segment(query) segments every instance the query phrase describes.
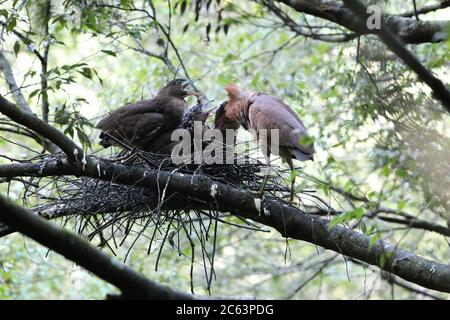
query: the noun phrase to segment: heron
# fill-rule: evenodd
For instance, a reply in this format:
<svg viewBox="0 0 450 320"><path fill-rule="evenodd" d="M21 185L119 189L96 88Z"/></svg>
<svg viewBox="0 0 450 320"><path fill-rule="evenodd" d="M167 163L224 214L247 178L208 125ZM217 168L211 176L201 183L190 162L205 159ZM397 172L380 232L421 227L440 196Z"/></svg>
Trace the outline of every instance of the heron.
<svg viewBox="0 0 450 320"><path fill-rule="evenodd" d="M258 142L261 138L262 128L267 136L266 150L263 151L270 164L272 129L277 129L279 134L279 139L278 144L280 157L287 163L291 171L291 183L290 202L293 201L295 193L295 178L293 160L305 161L314 160L315 149L313 143L308 135L305 126L295 111L278 97L262 92L255 92L246 90L234 84L225 85L225 89L228 95L228 101L224 108L226 117L237 122L247 130L252 129L256 132ZM268 179L268 173L266 173L260 190L258 194L262 195Z"/></svg>

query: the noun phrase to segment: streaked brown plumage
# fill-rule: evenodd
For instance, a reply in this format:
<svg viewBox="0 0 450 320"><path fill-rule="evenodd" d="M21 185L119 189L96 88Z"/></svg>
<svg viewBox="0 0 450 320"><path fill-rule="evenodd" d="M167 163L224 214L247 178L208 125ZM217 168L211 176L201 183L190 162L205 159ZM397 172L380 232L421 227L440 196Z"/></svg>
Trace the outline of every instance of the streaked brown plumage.
<svg viewBox="0 0 450 320"><path fill-rule="evenodd" d="M96 126L103 131L100 135L101 140L100 144L106 148L114 144L113 139L109 136L141 149L153 139L159 135L172 130L180 125L186 104L184 98L190 95L198 95L198 93L191 91L185 89L192 82L184 79L175 79L159 90L158 94L154 98L140 101L123 106L112 112L104 118Z"/></svg>
<svg viewBox="0 0 450 320"><path fill-rule="evenodd" d="M228 118L238 122L246 129L254 129L259 138L259 133L261 129L267 129L267 155L270 156L270 138L270 129L279 129L279 152L283 160L287 162L291 170L293 170L293 158L302 161L313 160L315 151L313 144L301 144L302 137L307 136L306 128L297 114L286 104L280 98L261 92L253 92L247 91L233 84L224 87L228 94L228 101L225 107L225 114ZM291 201L292 201L294 189L294 181L292 181Z"/></svg>

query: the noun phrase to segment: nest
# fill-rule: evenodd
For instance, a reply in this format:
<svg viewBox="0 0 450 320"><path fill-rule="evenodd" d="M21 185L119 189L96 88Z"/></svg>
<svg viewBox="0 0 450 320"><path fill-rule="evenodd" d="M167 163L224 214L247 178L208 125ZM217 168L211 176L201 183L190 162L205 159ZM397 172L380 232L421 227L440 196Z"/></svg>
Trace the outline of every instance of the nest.
<svg viewBox="0 0 450 320"><path fill-rule="evenodd" d="M164 249L177 250L179 255L190 259L191 291L194 290L193 276L195 264L203 267L208 290L210 290L212 281L215 276L214 269L214 259L219 224L227 224L256 231L264 231L259 227L240 217L229 219L230 214L217 211L217 205L211 203L198 208L185 203L177 196L164 197L162 191L138 186L128 186L109 181L80 177L51 177L46 179L47 183L42 187L40 181L30 180L24 193L24 199L37 196L42 205L34 209L37 213L48 218L63 217L63 225L72 225L78 233L103 248L107 248L115 255L118 248L127 243L129 247L124 258L125 262L138 239L143 237L148 243L147 253L157 252L156 269ZM246 150L244 154L235 154L235 164L203 164L175 165L169 156L153 154L131 149L112 156L110 160L133 167L137 166L144 169L177 172L192 175L205 175L214 180L237 188L256 191L260 189L264 176L261 172L268 166L256 157L251 157L255 150ZM265 188L266 197L275 197L284 204L289 197L290 170L276 170L269 178ZM316 203L318 208L328 205L306 189L296 193L300 205L306 197ZM47 158L48 162L55 160L53 156Z"/></svg>

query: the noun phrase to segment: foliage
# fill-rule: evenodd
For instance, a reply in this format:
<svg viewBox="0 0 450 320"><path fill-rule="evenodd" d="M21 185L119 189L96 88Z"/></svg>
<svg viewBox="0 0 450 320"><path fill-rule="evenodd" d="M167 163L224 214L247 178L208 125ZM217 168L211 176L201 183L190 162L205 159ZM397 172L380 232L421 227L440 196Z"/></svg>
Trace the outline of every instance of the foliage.
<svg viewBox="0 0 450 320"><path fill-rule="evenodd" d="M43 1L16 1L3 2L0 9L2 25L2 50L8 57L24 96L34 112L41 116L40 102L48 97L50 106L50 122L91 151L100 152L94 125L101 116L125 103L152 96L163 83L177 75L201 79L195 85L218 104L226 98L222 86L230 82L238 82L243 86L275 93L292 106L308 127L318 149L318 156L314 164L304 165L297 178L299 190L308 189L305 176L313 178L317 192L342 214L330 218L330 226L345 224L371 236L371 246L379 239L403 246L419 254L445 263L449 262L448 239L441 235L410 227L413 218L445 226L450 220L450 191L449 182L450 161L449 118L417 77L371 35L344 42L326 42L301 36L282 23L277 15L259 2L181 0L177 1L51 1L51 15L43 15ZM259 297L330 298L391 298L385 289L389 285L354 262L346 262L343 258L309 244L285 240L276 235L236 229L225 225L219 230L216 277L211 293L219 295L254 295ZM1 239L0 298L92 298L101 296L111 288L51 253L47 257L42 247L17 235ZM146 254L147 245L141 237L127 258L128 264L152 278L180 289L189 290L190 247L186 242L181 257L175 249L163 255L158 272L152 270L157 254ZM448 42L410 46L426 66L448 83L449 46ZM36 156L33 152L0 139L0 154L9 157L22 153L24 157ZM298 25L323 26L324 22L283 7ZM10 185L0 184L0 190L21 202L21 183L12 181ZM204 275L199 267L195 274L196 293L206 294ZM47 72L43 73L39 64L44 48L50 44ZM396 292L396 298L418 297L415 293L402 289ZM123 259L132 244L127 242L115 253ZM404 4L400 1L387 1L386 8L396 10ZM0 137L16 140L18 135L0 131ZM2 81L1 94L9 97L7 83ZM321 274L309 281L309 277L322 265ZM39 204L39 199L25 199L29 206ZM29 140L26 145L37 150L37 142ZM393 217L403 219L403 224L390 223ZM45 24L49 24L49 34L41 33ZM309 285L295 292L305 280ZM49 83L45 88L40 85L43 78ZM366 280L374 290L365 290ZM385 264L385 257L380 257L379 265ZM0 163L8 163L7 159L0 157ZM419 7L427 1L417 1Z"/></svg>

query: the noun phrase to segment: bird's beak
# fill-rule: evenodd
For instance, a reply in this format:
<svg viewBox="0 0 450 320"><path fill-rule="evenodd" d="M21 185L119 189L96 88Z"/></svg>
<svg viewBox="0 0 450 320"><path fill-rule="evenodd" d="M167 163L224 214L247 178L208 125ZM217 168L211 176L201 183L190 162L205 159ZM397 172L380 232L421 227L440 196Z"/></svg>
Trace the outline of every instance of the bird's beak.
<svg viewBox="0 0 450 320"><path fill-rule="evenodd" d="M187 86L192 84L197 81L199 80L197 79L193 80L185 80L182 84L182 88L188 87Z"/></svg>
<svg viewBox="0 0 450 320"><path fill-rule="evenodd" d="M194 79L196 80L187 80L182 83L182 87L185 92L186 95L189 96L191 95L196 96L201 96L201 94L195 91L190 90L186 90L185 88L190 85L197 81L199 79Z"/></svg>
<svg viewBox="0 0 450 320"><path fill-rule="evenodd" d="M201 96L201 94L195 91L187 90L183 89L186 95L187 96L191 96L189 95L196 96Z"/></svg>
<svg viewBox="0 0 450 320"><path fill-rule="evenodd" d="M203 105L202 110L202 111L206 113L210 113L216 110L218 107L213 105L211 101L213 100L209 101Z"/></svg>

